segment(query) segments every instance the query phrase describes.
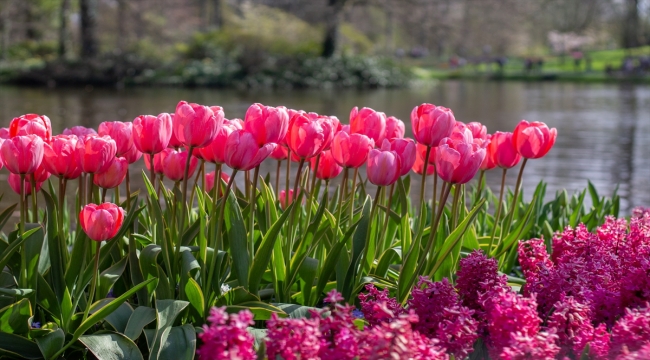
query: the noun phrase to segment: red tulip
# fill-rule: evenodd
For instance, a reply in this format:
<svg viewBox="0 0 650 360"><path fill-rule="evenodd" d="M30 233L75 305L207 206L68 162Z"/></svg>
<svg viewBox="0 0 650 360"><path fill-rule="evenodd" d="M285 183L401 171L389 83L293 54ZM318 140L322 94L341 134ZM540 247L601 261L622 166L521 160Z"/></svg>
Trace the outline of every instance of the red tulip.
<svg viewBox="0 0 650 360"><path fill-rule="evenodd" d="M97 135L97 132L93 129L91 128L87 128L83 126L72 126L74 127L64 129L62 134L65 135L74 135L81 139L82 138L89 135Z"/></svg>
<svg viewBox="0 0 650 360"><path fill-rule="evenodd" d="M189 103L182 101L177 105L175 114L173 120L173 130L178 139L184 146L200 148L206 146L212 142L223 122L224 118L224 113L222 108L218 106L209 107L193 103Z"/></svg>
<svg viewBox="0 0 650 360"><path fill-rule="evenodd" d="M419 143L416 144L416 149L420 159L424 159L426 155L427 146L426 148L426 146ZM430 150L429 155L428 162L431 166L435 164L436 154L436 148L434 147Z"/></svg>
<svg viewBox="0 0 650 360"><path fill-rule="evenodd" d="M342 170L342 167L336 163L334 159L330 150L326 150L328 151L323 151L320 155L320 159L318 163L318 168L315 168L316 164L316 157L310 158L310 164L312 171L314 171L318 179L327 180L334 178L340 174Z"/></svg>
<svg viewBox="0 0 650 360"><path fill-rule="evenodd" d="M285 190L281 190L278 197L279 202L282 209L285 210L293 201L295 197L294 198L294 193L293 189L290 189L288 199L287 198Z"/></svg>
<svg viewBox="0 0 650 360"><path fill-rule="evenodd" d="M127 161L130 165L136 162L141 158L143 154L133 145L123 156Z"/></svg>
<svg viewBox="0 0 650 360"><path fill-rule="evenodd" d="M120 185L125 179L128 167L128 162L125 158L121 157L115 157L110 163L109 167L104 171L100 173L95 174L94 179L94 184L102 188L107 189L111 189L116 187Z"/></svg>
<svg viewBox="0 0 650 360"><path fill-rule="evenodd" d="M363 108L359 111L358 107L354 107L351 111L350 116L350 132L353 134L357 133L365 135L372 139L377 144L381 144L381 142L384 138L386 133L386 116L383 112L378 112L370 108Z"/></svg>
<svg viewBox="0 0 650 360"><path fill-rule="evenodd" d="M315 156L322 152L325 146L328 145L332 136L332 124L328 118L324 117L312 118L303 114L297 114L292 117L289 124L289 129L286 135L287 144L293 154L302 159L307 159Z"/></svg>
<svg viewBox="0 0 650 360"><path fill-rule="evenodd" d="M52 138L52 142L44 144L43 164L46 170L56 176L70 180L78 178L81 174L81 169L78 164L76 158L76 147L78 140L77 136L73 135L58 135L53 137Z"/></svg>
<svg viewBox="0 0 650 360"><path fill-rule="evenodd" d="M102 136L106 135L115 140L117 149L116 156L123 157L134 145L132 130L133 124L130 122L125 122L115 121L113 122L102 122L98 128L98 134Z"/></svg>
<svg viewBox="0 0 650 360"><path fill-rule="evenodd" d="M223 125L219 128L213 141L208 146L195 150L195 156L198 152L204 160L212 163L221 164L225 163L225 144L229 135L236 130L242 129L241 123L237 121L239 119L231 120L224 119Z"/></svg>
<svg viewBox="0 0 650 360"><path fill-rule="evenodd" d="M162 113L157 116L149 115L143 115L139 116L133 120L132 130L133 138L133 143L137 150L146 154L155 154L160 152L164 149L168 147L172 133L172 117L166 113Z"/></svg>
<svg viewBox="0 0 650 360"><path fill-rule="evenodd" d="M444 138L436 150L436 167L438 175L445 181L456 184L462 184L466 183L472 179L478 170L486 154L486 149L473 142L469 143L462 140L450 138Z"/></svg>
<svg viewBox="0 0 650 360"><path fill-rule="evenodd" d="M426 146L435 147L440 143L443 138L449 137L454 128L455 120L453 113L450 109L443 107L425 103L414 108L411 114L411 120L414 136L416 141Z"/></svg>
<svg viewBox="0 0 650 360"><path fill-rule="evenodd" d="M43 139L36 135L19 135L3 141L0 150L4 164L11 173L18 174L27 174L34 173L40 165L43 159L44 145Z"/></svg>
<svg viewBox="0 0 650 360"><path fill-rule="evenodd" d="M157 174L163 174L164 162L165 158L175 149L168 148L158 153L153 156L154 168L154 172ZM151 172L151 166L149 156L144 156L144 160L146 168Z"/></svg>
<svg viewBox="0 0 650 360"><path fill-rule="evenodd" d="M379 186L387 186L394 183L399 179L401 170L401 163L400 158L396 152L389 150L390 143L385 142L381 149L373 149L370 151L368 156L367 171L368 180L372 183Z"/></svg>
<svg viewBox="0 0 650 360"><path fill-rule="evenodd" d="M40 137L45 141L49 141L52 135L52 129L50 120L47 116L34 114L27 114L13 119L10 124L9 131L9 136L12 137L23 135L28 135L32 134Z"/></svg>
<svg viewBox="0 0 650 360"><path fill-rule="evenodd" d="M487 151L495 165L507 169L514 167L519 162L521 157L514 146L513 141L513 134L509 132L502 132L496 131L491 137L490 142L487 148Z"/></svg>
<svg viewBox="0 0 650 360"><path fill-rule="evenodd" d="M168 147L177 149L181 147L183 147L183 145L178 139L178 138L173 130L172 129L170 140L168 144ZM170 114L171 119L173 125L173 121L175 114Z"/></svg>
<svg viewBox="0 0 650 360"><path fill-rule="evenodd" d="M249 170L257 166L273 152L278 145L274 143L268 143L260 147L256 141L253 134L245 130L236 130L229 135L225 144L225 163L230 167L237 170Z"/></svg>
<svg viewBox="0 0 650 360"><path fill-rule="evenodd" d="M99 173L104 171L109 167L112 160L115 156L117 149L115 141L108 136L89 135L83 139L79 139L76 145L76 158L79 166L84 173Z"/></svg>
<svg viewBox="0 0 650 360"><path fill-rule="evenodd" d="M214 171L207 173L205 176L206 189L205 189L209 194L213 190L215 182L215 171ZM222 171L220 176L222 181L228 183L230 179L230 176L226 173ZM220 188L218 196L223 196L222 191Z"/></svg>
<svg viewBox="0 0 650 360"><path fill-rule="evenodd" d="M279 161L287 159L288 155L288 151L287 147L283 146L277 146L273 152L270 155L271 158Z"/></svg>
<svg viewBox="0 0 650 360"><path fill-rule="evenodd" d="M179 151L170 149L162 161L162 169L165 176L173 181L179 181L184 180L184 173L187 160L187 156L191 156L188 151ZM187 175L188 179L192 177L197 166L198 162L197 157L191 157L189 170ZM154 168L155 166L155 158L154 160Z"/></svg>
<svg viewBox="0 0 650 360"><path fill-rule="evenodd" d="M423 155L421 155L419 151L417 153L415 162L412 168L413 171L417 174L422 175L422 174L424 167ZM427 175L431 175L435 173L435 168L432 164L427 164ZM431 149L433 150L431 151L435 153L435 149Z"/></svg>
<svg viewBox="0 0 650 360"><path fill-rule="evenodd" d="M2 127L4 128L0 128L0 139L6 139L10 138L9 130L10 129Z"/></svg>
<svg viewBox="0 0 650 360"><path fill-rule="evenodd" d="M116 236L124 221L125 213L123 209L115 204L106 202L100 205L92 204L85 205L79 215L79 222L82 228L91 240L98 241L103 241L108 240Z"/></svg>
<svg viewBox="0 0 650 360"><path fill-rule="evenodd" d="M369 151L374 148L374 141L367 136L362 134L349 134L343 131L339 131L334 137L331 152L333 157L338 164L344 167L353 168L357 168L363 165L366 161Z"/></svg>
<svg viewBox="0 0 650 360"><path fill-rule="evenodd" d="M480 139L487 140L487 127L479 122L471 122L465 125L469 128L472 133L473 137L476 139Z"/></svg>
<svg viewBox="0 0 650 360"><path fill-rule="evenodd" d="M8 177L8 182L10 187L16 194L20 194L20 175L11 173ZM25 195L31 195L31 175L26 175L24 182L24 189ZM36 182L35 187L37 192L40 191L43 182Z"/></svg>
<svg viewBox="0 0 650 360"><path fill-rule="evenodd" d="M549 129L545 123L541 122L529 122L523 119L515 128L512 140L517 150L522 157L529 159L541 158L546 155L553 146L556 140L557 135L557 131L555 128Z"/></svg>
<svg viewBox="0 0 650 360"><path fill-rule="evenodd" d="M416 144L412 139L394 138L391 140L384 140L384 144L382 144L382 150L386 150L389 149L397 154L400 159L400 176L404 176L410 171L414 164L416 159Z"/></svg>
<svg viewBox="0 0 650 360"><path fill-rule="evenodd" d="M268 143L279 143L285 138L289 125L289 116L286 107L282 106L276 107L266 106L256 103L249 107L245 115L244 122L244 129L252 134L258 146L262 146Z"/></svg>
<svg viewBox="0 0 650 360"><path fill-rule="evenodd" d="M481 162L480 170L484 171L489 170L490 170L496 167L496 165L494 162L493 158L493 154L491 153L490 140L492 135L488 133L486 142L487 144L486 151L486 155L482 163Z"/></svg>
<svg viewBox="0 0 650 360"><path fill-rule="evenodd" d="M385 138L389 140L396 138L403 138L405 134L405 126L404 122L400 120L395 117L391 116L386 119L386 133Z"/></svg>

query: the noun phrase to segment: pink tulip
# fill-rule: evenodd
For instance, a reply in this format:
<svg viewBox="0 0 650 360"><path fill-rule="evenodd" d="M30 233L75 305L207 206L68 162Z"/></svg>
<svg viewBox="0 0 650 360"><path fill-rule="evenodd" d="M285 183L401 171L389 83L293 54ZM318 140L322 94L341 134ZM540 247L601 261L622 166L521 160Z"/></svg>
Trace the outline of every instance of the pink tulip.
<svg viewBox="0 0 650 360"><path fill-rule="evenodd" d="M98 241L103 241L108 240L116 236L124 221L125 213L123 209L115 204L106 202L100 205L92 204L85 205L79 215L79 223L84 231L91 240Z"/></svg>
<svg viewBox="0 0 650 360"><path fill-rule="evenodd" d="M286 136L288 146L293 154L302 159L307 159L315 156L322 152L325 146L328 145L332 136L332 124L327 117L310 118L309 116L302 114L298 114L292 117L289 124L289 129Z"/></svg>
<svg viewBox="0 0 650 360"><path fill-rule="evenodd" d="M373 149L370 151L368 156L367 171L368 180L372 183L379 186L387 186L393 184L399 179L401 170L401 163L400 158L396 152L389 150L390 144L386 142L382 145L382 149Z"/></svg>
<svg viewBox="0 0 650 360"><path fill-rule="evenodd" d="M289 125L289 116L286 107L282 106L276 107L266 106L256 103L249 107L245 115L244 122L244 129L252 134L258 146L262 146L268 143L280 143L285 138Z"/></svg>
<svg viewBox="0 0 650 360"><path fill-rule="evenodd" d="M404 176L410 171L414 164L416 159L416 144L412 139L394 138L391 140L384 140L384 143L382 145L382 150L389 150L393 151L397 154L400 159L401 168L399 172L400 176Z"/></svg>
<svg viewBox="0 0 650 360"><path fill-rule="evenodd" d="M128 162L125 158L121 157L114 157L110 164L106 170L100 173L95 174L94 179L94 184L102 188L107 189L111 189L116 187L120 185L125 179L128 167Z"/></svg>
<svg viewBox="0 0 650 360"><path fill-rule="evenodd" d="M310 164L312 171L314 171L318 179L327 180L334 178L340 174L342 170L342 167L336 163L334 159L330 150L326 150L328 151L323 151L320 155L320 159L318 163L318 168L315 168L316 164L316 157L310 158Z"/></svg>
<svg viewBox="0 0 650 360"><path fill-rule="evenodd" d="M384 138L386 133L386 116L383 112L378 112L370 108L363 108L359 111L358 107L354 107L351 111L350 116L350 132L353 134L357 133L366 135L373 140L375 144L380 144Z"/></svg>
<svg viewBox="0 0 650 360"><path fill-rule="evenodd" d="M462 184L466 183L472 179L478 170L486 154L486 149L473 142L469 143L462 140L449 138L444 138L436 150L436 167L438 175L445 181L455 184Z"/></svg>
<svg viewBox="0 0 650 360"><path fill-rule="evenodd" d="M281 190L278 197L278 200L282 209L283 210L287 210L286 209L293 201L295 197L294 196L294 190L290 188L288 199L287 198L285 190Z"/></svg>
<svg viewBox="0 0 650 360"><path fill-rule="evenodd" d="M273 152L278 145L274 143L268 143L260 147L256 141L253 134L245 130L236 130L229 135L225 144L225 163L230 167L237 170L249 170L257 166Z"/></svg>
<svg viewBox="0 0 650 360"><path fill-rule="evenodd" d="M76 158L79 166L84 173L100 173L104 171L109 167L112 160L115 156L117 149L115 141L108 136L89 135L83 139L79 139L76 145Z"/></svg>
<svg viewBox="0 0 650 360"><path fill-rule="evenodd" d="M214 171L207 173L205 176L206 187L205 191L209 193L213 190L215 182L215 171ZM230 180L230 176L226 173L222 171L220 176L222 181L228 183ZM222 196L223 195L221 190L220 188L218 196Z"/></svg>
<svg viewBox="0 0 650 360"><path fill-rule="evenodd" d="M421 176L424 168L423 154L422 156L418 150L416 157L416 159L412 168L412 170L417 174ZM432 164L427 164L427 175L431 175L435 173L435 168ZM435 153L435 149L431 149L433 150L431 151Z"/></svg>
<svg viewBox="0 0 650 360"><path fill-rule="evenodd" d="M170 149L169 151L162 161L162 169L165 176L173 181L179 181L184 180L184 174L187 158L190 155L188 151L179 151ZM192 177L199 161L195 157L191 157L189 170L187 175L188 179ZM155 158L154 160L154 168L155 166Z"/></svg>
<svg viewBox="0 0 650 360"><path fill-rule="evenodd" d="M20 195L20 175L16 174L10 173L8 177L8 182L10 187L15 193ZM26 175L24 182L24 189L25 195L31 195L31 175ZM35 188L37 192L40 191L43 182L35 182Z"/></svg>
<svg viewBox="0 0 650 360"><path fill-rule="evenodd" d="M331 152L333 157L338 164L344 167L353 168L357 168L363 165L366 161L369 151L374 148L374 141L367 136L362 134L349 134L343 131L339 131L334 137Z"/></svg>
<svg viewBox="0 0 650 360"><path fill-rule="evenodd" d="M154 172L157 174L163 174L164 162L165 158L175 149L167 148L153 156L154 168ZM144 156L144 160L146 168L151 172L151 166L149 156Z"/></svg>
<svg viewBox="0 0 650 360"><path fill-rule="evenodd" d="M132 122L125 122L115 121L113 122L102 122L98 128L98 134L101 136L108 136L115 140L117 149L116 156L123 157L134 145L132 130L133 126Z"/></svg>
<svg viewBox="0 0 650 360"><path fill-rule="evenodd" d="M81 169L78 164L76 158L76 147L78 140L77 136L73 135L58 135L53 137L50 143L45 143L44 147L43 164L46 170L56 176L70 180L78 178L81 174Z"/></svg>
<svg viewBox="0 0 650 360"><path fill-rule="evenodd" d="M6 139L10 138L9 130L10 129L2 127L4 128L0 128L0 139Z"/></svg>
<svg viewBox="0 0 650 360"><path fill-rule="evenodd" d="M52 135L52 129L50 120L47 116L34 114L26 114L12 120L9 127L9 136L12 137L23 135L28 135L32 134L41 137L45 142L49 141Z"/></svg>
<svg viewBox="0 0 650 360"><path fill-rule="evenodd" d="M214 139L218 130L222 125L224 118L224 113L222 108L218 106L209 107L193 103L182 101L177 105L175 114L173 120L173 130L179 141L185 146L199 148L206 146L211 143Z"/></svg>
<svg viewBox="0 0 650 360"><path fill-rule="evenodd" d="M166 113L162 113L157 116L149 115L141 115L134 119L132 127L133 143L137 150L146 154L155 154L160 152L164 149L168 147L172 133L172 117Z"/></svg>
<svg viewBox="0 0 650 360"><path fill-rule="evenodd" d="M465 125L469 128L472 133L473 137L476 139L480 139L487 140L487 127L479 122L471 122Z"/></svg>
<svg viewBox="0 0 650 360"><path fill-rule="evenodd" d="M491 137L490 142L487 148L487 152L490 156L495 165L505 169L513 168L519 162L521 157L514 146L513 141L513 134L509 132L502 132L496 131Z"/></svg>
<svg viewBox="0 0 650 360"><path fill-rule="evenodd" d="M213 141L207 146L196 150L198 151L205 160L212 163L221 164L225 163L225 145L228 138L232 132L242 129L242 124L238 119L230 120L224 119L223 125L219 129Z"/></svg>
<svg viewBox="0 0 650 360"><path fill-rule="evenodd" d="M44 143L43 139L36 135L19 135L3 141L0 150L4 164L11 173L18 174L30 174L35 172L42 162L44 149Z"/></svg>
<svg viewBox="0 0 650 360"><path fill-rule="evenodd" d="M427 148L426 146L419 143L417 143L416 148L416 150L420 158L423 159L426 157L426 152ZM429 153L428 164L433 165L435 165L436 153L436 147L432 148L431 149Z"/></svg>
<svg viewBox="0 0 650 360"><path fill-rule="evenodd" d="M553 146L556 140L557 135L557 131L555 128L549 129L545 123L541 122L529 122L525 120L522 120L516 127L514 131L512 140L517 150L522 157L529 159L541 158L547 154Z"/></svg>
<svg viewBox="0 0 650 360"><path fill-rule="evenodd" d="M89 135L97 135L97 133L94 129L85 127L83 126L72 126L74 127L64 129L62 134L65 135L74 135L81 139L82 138Z"/></svg>
<svg viewBox="0 0 650 360"><path fill-rule="evenodd" d="M492 149L489 144L490 144L491 139L490 141L492 135L488 134L486 142L488 144L486 148L486 155L482 163L481 162L480 170L485 171L490 170L496 167L496 163L495 165L493 158L495 156L491 153Z"/></svg>
<svg viewBox="0 0 650 360"><path fill-rule="evenodd" d="M411 114L411 120L414 137L417 142L426 146L435 147L440 143L443 138L450 136L455 124L455 119L453 113L450 109L443 107L425 103L414 108Z"/></svg>
<svg viewBox="0 0 650 360"><path fill-rule="evenodd" d="M143 154L133 145L123 156L127 161L130 165L136 162L141 158Z"/></svg>
<svg viewBox="0 0 650 360"><path fill-rule="evenodd" d="M385 138L389 140L396 138L403 138L405 134L405 126L404 122L400 120L395 117L391 116L386 119L386 133Z"/></svg>
<svg viewBox="0 0 650 360"><path fill-rule="evenodd" d="M288 155L288 151L287 147L283 146L277 146L273 152L270 155L271 158L279 161L287 159Z"/></svg>
<svg viewBox="0 0 650 360"><path fill-rule="evenodd" d="M168 147L177 149L181 147L183 147L183 145L178 139L178 138L173 130L171 132L170 140L168 144ZM173 121L175 114L170 114L171 119L173 125Z"/></svg>

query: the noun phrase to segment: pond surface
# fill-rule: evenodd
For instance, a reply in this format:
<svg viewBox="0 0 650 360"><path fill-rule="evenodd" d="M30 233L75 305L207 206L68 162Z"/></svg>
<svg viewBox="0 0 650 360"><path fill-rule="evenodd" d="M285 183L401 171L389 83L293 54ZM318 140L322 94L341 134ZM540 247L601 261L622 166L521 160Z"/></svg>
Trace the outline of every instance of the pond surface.
<svg viewBox="0 0 650 360"><path fill-rule="evenodd" d="M528 162L524 176L524 186L529 197L538 180L543 179L549 183L547 194L553 195L559 189L567 189L569 193L586 187L588 178L594 183L601 194L610 194L617 185L622 198L621 209L627 214L634 206L650 204L650 87L630 84L603 84L480 82L446 81L408 89L360 91L352 90L307 91L283 90L264 92L244 92L233 90L157 88L140 88L119 90L90 88L30 88L0 87L0 116L3 126L7 126L13 117L26 113L40 113L50 117L55 135L70 126L81 125L97 128L99 122L116 120L129 121L141 114L156 114L162 112L173 112L179 100L223 106L227 118L242 117L250 103L259 102L269 105L284 105L288 107L338 116L345 123L353 106L367 106L405 120L410 129L409 115L413 107L425 101L451 108L458 119L465 122L480 121L488 127L488 131L512 131L519 120L543 121L559 130L557 144L545 158ZM501 172L496 169L486 177L493 191L497 191ZM14 202L18 198L6 191L2 207ZM275 172L275 162L268 161L262 173ZM514 187L517 170L509 172L507 183ZM0 173L0 181L6 180L7 172L4 168Z"/></svg>

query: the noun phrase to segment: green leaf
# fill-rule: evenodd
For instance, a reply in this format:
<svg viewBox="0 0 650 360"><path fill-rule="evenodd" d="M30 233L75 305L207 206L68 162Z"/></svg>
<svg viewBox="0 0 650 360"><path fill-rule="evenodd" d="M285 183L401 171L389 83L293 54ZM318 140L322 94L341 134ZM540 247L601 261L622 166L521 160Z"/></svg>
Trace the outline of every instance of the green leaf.
<svg viewBox="0 0 650 360"><path fill-rule="evenodd" d="M574 209L574 210L569 219L569 225L573 228L574 228L578 225L578 221L580 217L580 215L582 211L584 199L586 194L586 190L583 190L580 195L578 202Z"/></svg>
<svg viewBox="0 0 650 360"><path fill-rule="evenodd" d="M35 342L37 343L38 347L46 360L50 360L55 353L61 348L62 348L65 340L65 334L63 330L59 328L53 331L48 334L41 337L35 338Z"/></svg>
<svg viewBox="0 0 650 360"><path fill-rule="evenodd" d="M343 297L349 301L352 295L352 291L356 284L355 283L358 273L362 271L363 264L359 264L362 253L366 246L366 240L368 228L368 223L370 220L370 210L372 202L369 195L365 201L362 210L362 216L352 239L352 255L349 268L348 269L343 286Z"/></svg>
<svg viewBox="0 0 650 360"><path fill-rule="evenodd" d="M234 194L231 191L227 198L225 212L225 217L224 222L230 245L231 254L233 262L234 272L241 286L248 288L249 278L249 265L250 260L249 256L247 234L241 211Z"/></svg>
<svg viewBox="0 0 650 360"><path fill-rule="evenodd" d="M166 342L176 317L189 305L189 302L177 300L156 300L157 320L156 336L151 347L149 359L152 360L157 359L161 359L160 354L161 356L162 347Z"/></svg>
<svg viewBox="0 0 650 360"><path fill-rule="evenodd" d="M50 276L52 280L52 288L58 300L61 301L63 297L63 290L65 286L65 270L67 250L64 234L59 234L57 227L57 218L64 215L57 212L55 201L49 193L45 191L41 191L45 200L46 206L46 212L47 218L45 222L47 225L47 230L46 239L48 244L49 258L51 267ZM63 193L58 196L65 196Z"/></svg>
<svg viewBox="0 0 650 360"><path fill-rule="evenodd" d="M98 295L101 297L105 297L125 270L128 258L124 256L122 259L105 270L101 272L98 281Z"/></svg>
<svg viewBox="0 0 650 360"><path fill-rule="evenodd" d="M133 341L121 334L110 332L105 333L81 336L79 339L92 354L99 359L104 360L133 360L144 359L140 351Z"/></svg>
<svg viewBox="0 0 650 360"><path fill-rule="evenodd" d="M509 234L500 242L498 247L495 251L495 258L499 259L498 258L509 250L521 237L521 235L527 233L532 228L533 222L528 222L534 209L535 199L534 197L529 205L524 217L519 220L514 230Z"/></svg>
<svg viewBox="0 0 650 360"><path fill-rule="evenodd" d="M39 348L35 343L22 336L8 333L0 332L0 356L5 355L12 359L19 358L23 359L36 360L44 358Z"/></svg>
<svg viewBox="0 0 650 360"><path fill-rule="evenodd" d="M298 270L299 275L304 282L304 287L302 290L303 304L309 305L309 301L311 296L311 292L318 270L319 261L315 259L310 257L305 257L303 261Z"/></svg>
<svg viewBox="0 0 650 360"><path fill-rule="evenodd" d="M311 311L321 312L322 310L317 308L293 304L275 303L271 305L273 305L284 312L290 318L296 319L303 318L311 318Z"/></svg>
<svg viewBox="0 0 650 360"><path fill-rule="evenodd" d="M128 322L131 316L134 311L130 304L125 302L126 303L121 304L118 308L107 316L106 315L105 321L111 325L116 332L123 333L125 330ZM110 303L111 299L109 298L101 300L106 303ZM91 311L95 309L94 305Z"/></svg>
<svg viewBox="0 0 650 360"><path fill-rule="evenodd" d="M21 254L25 261L27 263L21 264L22 272L26 274L24 283L19 283L23 288L37 289L38 280L37 275L39 262L44 240L44 230L41 226L37 227L35 232L24 234L25 240Z"/></svg>
<svg viewBox="0 0 650 360"><path fill-rule="evenodd" d="M205 301L200 285L193 278L189 278L185 285L184 291L192 309L197 317L197 320L204 318L204 307Z"/></svg>
<svg viewBox="0 0 650 360"><path fill-rule="evenodd" d="M264 302L258 301L248 301L250 302L245 302L234 305L230 305L225 308L228 313L237 313L243 310L248 310L252 312L256 321L261 320L269 320L274 312L275 313L280 314L281 317L285 315L284 311L273 305Z"/></svg>
<svg viewBox="0 0 650 360"><path fill-rule="evenodd" d="M160 274L158 273L157 258L160 253L161 253L162 249L160 245L152 244L145 247L140 253L139 261L143 276L145 280L151 280L149 279L159 278ZM149 282L146 288L149 300L152 296L157 286L157 282Z"/></svg>
<svg viewBox="0 0 650 360"><path fill-rule="evenodd" d="M194 328L191 324L187 324L177 327L172 327L170 330L166 340L160 351L158 359L190 360L194 359L194 356L196 352L196 332Z"/></svg>
<svg viewBox="0 0 650 360"><path fill-rule="evenodd" d="M18 334L27 334L30 328L29 319L32 315L30 302L26 299L23 299L15 303L1 309L0 310L0 332Z"/></svg>
<svg viewBox="0 0 650 360"><path fill-rule="evenodd" d="M9 244L0 255L0 269L4 269L7 265L11 259L12 255L18 250L26 239L26 235L18 238ZM32 229L24 234L27 235L36 231L38 229Z"/></svg>
<svg viewBox="0 0 650 360"><path fill-rule="evenodd" d="M156 313L155 309L149 307L143 306L139 306L134 310L129 319L126 327L124 331L124 335L128 337L133 341L137 340L145 326L152 322L156 319Z"/></svg>
<svg viewBox="0 0 650 360"><path fill-rule="evenodd" d="M18 204L13 204L8 207L0 213L0 229L4 228L5 225L9 219L10 219L14 212Z"/></svg>
<svg viewBox="0 0 650 360"><path fill-rule="evenodd" d="M348 229L342 239L334 245L327 256L319 275L316 287L315 296L312 295L311 305L313 305L317 302L318 298L322 294L329 279L336 269L336 267L339 262L341 253L345 246L345 245L355 231L358 225L358 221Z"/></svg>

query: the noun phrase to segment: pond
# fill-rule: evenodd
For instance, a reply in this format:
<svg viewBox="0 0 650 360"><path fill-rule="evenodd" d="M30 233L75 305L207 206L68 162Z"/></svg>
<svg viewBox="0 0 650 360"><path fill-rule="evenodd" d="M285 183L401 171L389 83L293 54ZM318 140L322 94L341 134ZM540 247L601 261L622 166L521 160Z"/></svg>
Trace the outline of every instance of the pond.
<svg viewBox="0 0 650 360"><path fill-rule="evenodd" d="M562 188L571 191L586 188L588 178L594 183L601 194L610 194L617 185L622 199L621 208L626 214L635 206L650 204L650 87L630 84L603 84L487 82L446 81L405 89L366 90L284 90L252 92L231 90L172 88L137 88L120 90L92 88L34 88L0 87L0 114L3 126L7 126L13 117L26 113L40 113L50 117L55 135L66 127L81 125L96 128L101 121L129 121L138 115L174 111L176 103L180 100L223 106L227 118L242 117L250 103L259 102L269 105L284 105L288 107L338 116L345 123L353 106L366 106L400 118L407 123L407 133L410 126L409 116L413 107L425 101L451 108L458 119L465 122L480 121L488 127L488 131L512 131L519 120L542 121L558 129L558 139L555 147L545 158L529 162L524 177L524 187L530 197L533 188L541 178L549 183L547 194L551 195ZM486 177L493 191L497 191L501 172L496 169ZM5 193L2 207L16 201L14 194ZM275 171L275 164L268 160L262 174ZM514 187L517 170L512 170L506 182ZM0 181L5 181L8 173L4 168L0 173Z"/></svg>

